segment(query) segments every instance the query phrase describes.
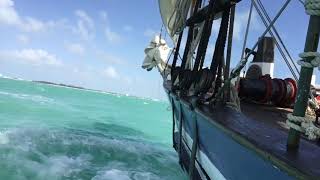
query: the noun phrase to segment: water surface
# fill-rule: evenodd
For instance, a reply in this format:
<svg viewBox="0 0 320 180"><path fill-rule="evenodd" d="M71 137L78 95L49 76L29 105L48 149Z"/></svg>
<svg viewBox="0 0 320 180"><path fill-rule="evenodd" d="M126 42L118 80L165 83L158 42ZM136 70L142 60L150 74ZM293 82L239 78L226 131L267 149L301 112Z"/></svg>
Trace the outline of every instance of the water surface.
<svg viewBox="0 0 320 180"><path fill-rule="evenodd" d="M20 180L31 179L35 180L82 179L104 180L155 179L164 179L173 180L186 178L177 163L177 156L171 146L171 126L170 111L168 111L168 103L126 96L54 86L19 80L0 78L0 178L8 180Z"/></svg>

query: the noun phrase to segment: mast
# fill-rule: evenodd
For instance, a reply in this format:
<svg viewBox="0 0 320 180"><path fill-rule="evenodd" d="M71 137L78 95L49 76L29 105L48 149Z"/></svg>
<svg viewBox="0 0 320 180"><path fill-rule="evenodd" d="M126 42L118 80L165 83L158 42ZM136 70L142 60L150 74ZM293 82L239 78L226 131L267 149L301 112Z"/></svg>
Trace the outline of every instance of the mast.
<svg viewBox="0 0 320 180"><path fill-rule="evenodd" d="M302 66L300 75L298 83L298 93L295 105L294 107L293 116L304 117L305 115L306 109L308 105L308 100L311 80L313 72L313 67ZM319 13L320 9L317 9L318 13L309 13L306 6L306 11L310 16L308 30L305 45L304 52L316 52L318 47L319 40L320 26L320 15ZM300 136L300 131L290 127L290 129L287 141L287 150L296 150L299 148ZM308 57L304 59L305 62L310 63L316 57ZM320 5L320 1L315 0L310 2ZM296 122L295 125L301 126L301 123Z"/></svg>

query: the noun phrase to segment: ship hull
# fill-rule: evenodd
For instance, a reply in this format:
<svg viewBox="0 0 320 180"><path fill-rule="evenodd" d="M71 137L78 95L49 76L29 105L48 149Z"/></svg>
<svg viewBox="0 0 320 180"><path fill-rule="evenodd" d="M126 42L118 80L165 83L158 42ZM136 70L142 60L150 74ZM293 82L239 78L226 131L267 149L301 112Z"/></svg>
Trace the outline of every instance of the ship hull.
<svg viewBox="0 0 320 180"><path fill-rule="evenodd" d="M185 171L189 173L190 165L192 162L191 158L193 142L195 138L198 138L197 149L193 179L213 179L218 180L222 179L247 180L254 180L258 179L262 180L279 179L279 180L296 179L275 165L268 158L267 151L265 157L261 156L261 152L257 152L258 150L251 144L242 139L241 136L229 130L214 119L219 118L221 122L221 118L230 119L228 118L237 119L245 118L240 112L228 107L222 107L217 109L213 116L208 117L202 110L194 107L187 101L178 98L176 95L168 93L168 96L171 103L174 115L173 116L175 126L173 135L175 148L178 153L181 165ZM198 132L195 137L195 120ZM180 141L182 145L180 147Z"/></svg>

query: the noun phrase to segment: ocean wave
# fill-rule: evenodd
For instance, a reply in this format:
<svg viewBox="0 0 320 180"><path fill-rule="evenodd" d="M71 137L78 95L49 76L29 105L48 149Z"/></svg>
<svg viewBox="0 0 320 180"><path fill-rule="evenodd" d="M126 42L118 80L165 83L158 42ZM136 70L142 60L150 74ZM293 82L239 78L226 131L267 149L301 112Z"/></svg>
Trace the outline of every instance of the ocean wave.
<svg viewBox="0 0 320 180"><path fill-rule="evenodd" d="M93 177L92 180L160 180L161 178L154 174L149 172L128 171L124 170L114 169L113 167L113 169L109 169L104 171L99 171L96 176Z"/></svg>
<svg viewBox="0 0 320 180"><path fill-rule="evenodd" d="M159 145L151 142L111 136L101 136L83 131L67 129L36 128L29 127L27 128L14 128L4 131L0 135L0 167L2 167L0 174L1 178L4 171L9 172L13 170L20 173L18 178L12 173L8 179L78 179L90 179L97 180L104 179L125 180L130 179L134 180L143 179L182 179L182 175L178 173L177 164L177 159L174 153Z"/></svg>
<svg viewBox="0 0 320 180"><path fill-rule="evenodd" d="M9 141L7 134L7 132L0 132L0 145L7 144Z"/></svg>
<svg viewBox="0 0 320 180"><path fill-rule="evenodd" d="M14 78L9 77L2 74L0 74L0 78L11 79L15 80L14 79Z"/></svg>
<svg viewBox="0 0 320 180"><path fill-rule="evenodd" d="M9 96L17 99L28 100L39 103L43 104L44 103L53 103L54 101L54 99L53 99L39 95L23 94L14 93L2 91L0 91L0 95Z"/></svg>
<svg viewBox="0 0 320 180"><path fill-rule="evenodd" d="M26 80L21 78L16 77L12 77L6 76L2 74L0 74L0 78L8 79L13 80L23 81L27 81L30 82L30 80Z"/></svg>
<svg viewBox="0 0 320 180"><path fill-rule="evenodd" d="M128 172L126 171L122 171L115 169L110 169L112 170L100 171L99 171L97 175L92 178L92 180L116 180L114 179L123 180L131 180L131 179Z"/></svg>

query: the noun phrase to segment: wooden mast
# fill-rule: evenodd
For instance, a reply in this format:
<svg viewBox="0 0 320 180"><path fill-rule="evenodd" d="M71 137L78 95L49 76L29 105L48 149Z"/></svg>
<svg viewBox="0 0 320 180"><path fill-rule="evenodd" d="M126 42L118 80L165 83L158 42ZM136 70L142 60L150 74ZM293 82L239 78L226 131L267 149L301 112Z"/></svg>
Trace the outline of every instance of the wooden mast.
<svg viewBox="0 0 320 180"><path fill-rule="evenodd" d="M296 102L294 108L293 115L296 116L304 117L308 103L310 87L311 80L313 72L313 68L304 67L302 66L301 68L300 75L298 83L298 94L296 100ZM307 35L305 45L304 52L316 52L318 47L319 40L320 26L320 16L316 16L312 15L310 17ZM299 148L300 136L300 132L292 128L290 128L290 129L287 141L287 149L290 150L295 150ZM306 58L306 61L309 62L314 58ZM300 123L296 125L301 125L301 123Z"/></svg>

